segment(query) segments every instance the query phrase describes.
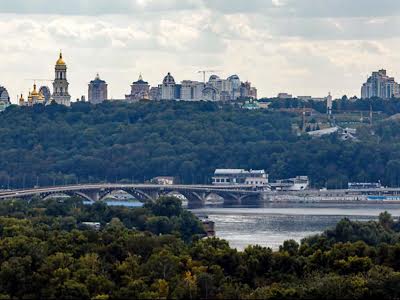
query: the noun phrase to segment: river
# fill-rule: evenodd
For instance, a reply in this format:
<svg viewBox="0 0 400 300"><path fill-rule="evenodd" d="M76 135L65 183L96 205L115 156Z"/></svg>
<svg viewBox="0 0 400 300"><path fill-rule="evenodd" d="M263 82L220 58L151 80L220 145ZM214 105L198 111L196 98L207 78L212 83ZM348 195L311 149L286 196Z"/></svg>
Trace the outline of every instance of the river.
<svg viewBox="0 0 400 300"><path fill-rule="evenodd" d="M400 204L329 204L315 203L313 204L267 204L263 207L209 207L193 210L194 214L203 214L208 215L209 219L215 222L217 236L228 241L232 247L242 250L249 245L253 245L257 244L275 249L279 249L279 247L285 240L292 239L299 242L303 238L311 235L320 233L329 228L334 227L337 222L346 217L352 220L365 221L376 220L379 214L386 210L396 217L400 216Z"/></svg>

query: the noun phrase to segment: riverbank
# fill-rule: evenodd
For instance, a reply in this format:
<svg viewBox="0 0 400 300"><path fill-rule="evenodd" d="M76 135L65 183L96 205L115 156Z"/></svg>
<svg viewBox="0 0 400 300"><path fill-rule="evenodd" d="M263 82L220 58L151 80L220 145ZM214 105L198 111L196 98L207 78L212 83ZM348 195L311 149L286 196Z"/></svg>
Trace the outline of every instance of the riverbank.
<svg viewBox="0 0 400 300"><path fill-rule="evenodd" d="M286 240L292 239L298 241L308 236L320 233L327 229L335 226L337 222L344 218L348 218L355 221L365 221L376 220L380 213L384 211L388 211L395 217L400 217L400 203L394 204L389 204L381 203L380 205L369 203L362 204L346 203L337 204L331 203L267 203L260 207L239 206L231 207L208 207L201 209L191 210L196 214L208 215L208 218L215 223L216 236L227 240L232 247L242 250L249 245L260 245L274 249L278 249L281 244Z"/></svg>

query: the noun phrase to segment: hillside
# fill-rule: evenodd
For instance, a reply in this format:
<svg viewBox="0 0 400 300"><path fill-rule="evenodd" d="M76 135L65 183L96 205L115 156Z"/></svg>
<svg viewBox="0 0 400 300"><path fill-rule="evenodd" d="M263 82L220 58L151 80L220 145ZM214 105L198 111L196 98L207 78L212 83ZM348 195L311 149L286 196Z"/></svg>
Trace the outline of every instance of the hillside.
<svg viewBox="0 0 400 300"><path fill-rule="evenodd" d="M227 168L266 169L272 179L306 175L310 176L314 186L345 187L348 181L375 181L382 180L389 185L398 185L400 181L400 154L395 140L388 138L385 142L369 139L362 143L344 142L334 136L318 139L294 136L290 124L299 120L291 114L265 111L247 111L227 105L222 107L212 103L157 102L132 104L120 103L106 103L96 106L85 103L76 103L70 108L59 106L11 107L0 115L0 187L14 187L108 181L142 182L160 175L176 176L181 183L208 183L215 168Z"/></svg>

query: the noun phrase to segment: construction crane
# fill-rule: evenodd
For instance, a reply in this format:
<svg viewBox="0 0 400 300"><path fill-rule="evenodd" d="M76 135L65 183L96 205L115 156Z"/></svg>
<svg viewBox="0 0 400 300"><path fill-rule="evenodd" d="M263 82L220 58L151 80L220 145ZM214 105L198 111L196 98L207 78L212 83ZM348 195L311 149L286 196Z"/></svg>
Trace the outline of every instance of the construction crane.
<svg viewBox="0 0 400 300"><path fill-rule="evenodd" d="M37 82L35 81L41 82L45 81L48 82L52 82L55 80L47 79L41 79L35 78L33 79L25 79L25 81L32 81Z"/></svg>
<svg viewBox="0 0 400 300"><path fill-rule="evenodd" d="M203 75L203 81L205 84L206 80L206 75L207 73L211 73L218 72L217 70L201 70L199 71L198 72L198 73L202 73Z"/></svg>

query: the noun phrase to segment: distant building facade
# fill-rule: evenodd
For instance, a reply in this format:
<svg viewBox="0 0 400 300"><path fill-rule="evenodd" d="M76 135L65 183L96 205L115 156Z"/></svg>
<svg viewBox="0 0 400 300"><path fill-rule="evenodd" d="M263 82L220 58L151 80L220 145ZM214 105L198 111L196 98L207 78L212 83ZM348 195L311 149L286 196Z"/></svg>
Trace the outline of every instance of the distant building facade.
<svg viewBox="0 0 400 300"><path fill-rule="evenodd" d="M125 95L125 99L130 102L136 102L142 100L149 100L150 98L150 87L149 83L143 80L142 75L140 75L138 81L133 82L131 86L131 91L129 95Z"/></svg>
<svg viewBox="0 0 400 300"><path fill-rule="evenodd" d="M250 82L242 83L237 75L232 75L226 79L222 79L215 75L210 76L208 82L203 82L188 80L184 80L178 85L170 72L164 78L163 83L156 88L152 88L150 92L150 99L155 100L170 100L193 101L233 101L241 99L257 99L257 89L251 86Z"/></svg>
<svg viewBox="0 0 400 300"><path fill-rule="evenodd" d="M270 184L272 190L283 191L300 191L305 190L309 188L310 182L308 176L296 176L298 177L288 179L278 180L274 183Z"/></svg>
<svg viewBox="0 0 400 300"><path fill-rule="evenodd" d="M284 93L279 93L277 96L278 99L292 99L293 97L293 95L292 94Z"/></svg>
<svg viewBox="0 0 400 300"><path fill-rule="evenodd" d="M206 85L202 82L188 80L184 80L181 84L181 95L180 99L186 101L200 101L203 97L203 91Z"/></svg>
<svg viewBox="0 0 400 300"><path fill-rule="evenodd" d="M361 98L366 99L374 97L378 97L384 99L389 99L393 97L400 98L400 85L395 81L393 77L388 77L386 70L383 69L373 73L362 86L361 91Z"/></svg>
<svg viewBox="0 0 400 300"><path fill-rule="evenodd" d="M149 99L152 100L157 101L161 100L161 88L159 87L151 87L150 90L149 95Z"/></svg>
<svg viewBox="0 0 400 300"><path fill-rule="evenodd" d="M152 183L160 185L173 185L175 180L174 181L174 177L168 176L160 176L152 179L151 182Z"/></svg>
<svg viewBox="0 0 400 300"><path fill-rule="evenodd" d="M163 82L161 86L161 99L164 100L172 100L179 99L180 97L174 77L172 76L170 72L168 72L168 73L164 78Z"/></svg>
<svg viewBox="0 0 400 300"><path fill-rule="evenodd" d="M0 86L0 111L2 111L6 109L7 107L11 105L10 98L9 94L6 88L2 86Z"/></svg>
<svg viewBox="0 0 400 300"><path fill-rule="evenodd" d="M217 169L214 173L212 180L212 185L240 185L259 186L263 186L268 184L268 174L263 170L249 170L249 171L242 169Z"/></svg>
<svg viewBox="0 0 400 300"><path fill-rule="evenodd" d="M108 99L108 86L106 82L100 78L99 74L97 74L94 80L91 81L88 86L88 101L93 104L98 104Z"/></svg>

